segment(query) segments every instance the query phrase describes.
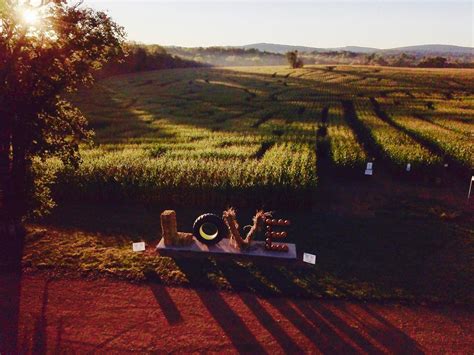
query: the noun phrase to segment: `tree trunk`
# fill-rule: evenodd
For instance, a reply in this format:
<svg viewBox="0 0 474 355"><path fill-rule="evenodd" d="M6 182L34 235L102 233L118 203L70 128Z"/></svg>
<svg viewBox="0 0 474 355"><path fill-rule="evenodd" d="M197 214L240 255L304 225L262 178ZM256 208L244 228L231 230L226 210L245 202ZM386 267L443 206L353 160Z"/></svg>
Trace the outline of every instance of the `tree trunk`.
<svg viewBox="0 0 474 355"><path fill-rule="evenodd" d="M13 238L22 233L22 229L20 221L16 214L14 205L15 203L13 183L12 158L12 132L5 117L0 117L0 240Z"/></svg>
<svg viewBox="0 0 474 355"><path fill-rule="evenodd" d="M12 150L13 154L11 174L12 178L12 189L13 197L12 206L13 218L18 221L21 221L28 212L27 201L28 196L27 185L27 177L29 166L27 159L25 145L26 147L25 136L25 129L19 125L14 128L12 140Z"/></svg>
<svg viewBox="0 0 474 355"><path fill-rule="evenodd" d="M10 158L10 151L11 135L8 129L0 122L1 126L0 127L0 237L5 236L10 234L10 217L9 200L7 196L11 179ZM4 117L0 118L3 122Z"/></svg>

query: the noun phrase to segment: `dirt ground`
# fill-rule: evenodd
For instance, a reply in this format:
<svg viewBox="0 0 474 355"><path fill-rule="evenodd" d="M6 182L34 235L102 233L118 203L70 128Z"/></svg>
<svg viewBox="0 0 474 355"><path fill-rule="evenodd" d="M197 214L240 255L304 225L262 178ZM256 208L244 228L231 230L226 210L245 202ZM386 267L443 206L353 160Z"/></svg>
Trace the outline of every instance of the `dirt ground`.
<svg viewBox="0 0 474 355"><path fill-rule="evenodd" d="M231 293L194 289L165 287L158 284L137 285L125 282L106 280L78 280L52 279L43 274L4 274L0 278L0 353L89 353L166 352L299 353L305 352L320 353L470 353L474 348L474 311L465 307L449 306L410 306L393 303L363 303L342 301L293 299L289 298L263 298L247 293Z"/></svg>

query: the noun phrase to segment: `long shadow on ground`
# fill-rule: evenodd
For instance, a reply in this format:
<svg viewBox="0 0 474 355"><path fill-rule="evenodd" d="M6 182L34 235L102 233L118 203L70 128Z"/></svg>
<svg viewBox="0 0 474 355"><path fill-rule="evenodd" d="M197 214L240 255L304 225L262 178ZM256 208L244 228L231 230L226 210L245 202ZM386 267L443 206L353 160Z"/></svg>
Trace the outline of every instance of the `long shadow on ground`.
<svg viewBox="0 0 474 355"><path fill-rule="evenodd" d="M0 235L0 240L2 244L0 251L0 354L13 354L17 352L18 344L18 332L20 303L21 285L21 259L23 251L23 237L14 238L10 237L5 237Z"/></svg>
<svg viewBox="0 0 474 355"><path fill-rule="evenodd" d="M371 354L380 352L380 347L389 352L406 352L416 354L422 353L417 343L404 333L367 307L361 305L359 311L365 311L365 319L370 318L370 322L361 322L359 327L354 328L336 313L347 313L344 303L340 302L334 304L334 308L322 305L318 300L311 301L302 299L292 300L281 297L272 297L264 299L301 333L310 340L314 347L324 353L354 353L362 350ZM241 322L235 318L236 310L232 310L220 296L210 298L208 292L198 290L201 300L220 325L232 340L233 344L241 351L261 351L260 346ZM301 295L307 295L307 290L302 288L286 279L273 268L269 268L258 278L246 268L234 262L216 262L213 266L221 271L231 285L240 288L242 284L242 278L246 279L250 287L259 287L261 293L269 293L274 292L262 278L276 286L285 295L285 289L292 288L298 288ZM247 308L251 310L262 327L272 334L285 353L299 353L303 351L298 344L294 342L287 329L283 328L266 309L259 298L250 293L244 292L238 295ZM207 275L198 269L190 267L188 263L178 262L180 268L190 280L201 279L207 279ZM378 347L369 337L378 341ZM346 317L355 317L352 313L348 313Z"/></svg>
<svg viewBox="0 0 474 355"><path fill-rule="evenodd" d="M266 353L261 345L249 329L234 310L228 305L219 293L215 292L210 293L201 288L196 290L196 292L202 302L212 316L230 339L235 348L241 353L255 353L262 354ZM204 284L208 278L200 274L201 269L187 263L178 260L177 263L179 267L186 275L191 282ZM210 263L207 259L202 263Z"/></svg>

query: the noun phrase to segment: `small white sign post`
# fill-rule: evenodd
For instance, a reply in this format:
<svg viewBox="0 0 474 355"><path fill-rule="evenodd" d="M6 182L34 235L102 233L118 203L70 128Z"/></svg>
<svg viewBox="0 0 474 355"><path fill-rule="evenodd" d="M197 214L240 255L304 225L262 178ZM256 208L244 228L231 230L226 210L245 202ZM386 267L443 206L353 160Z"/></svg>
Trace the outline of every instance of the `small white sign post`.
<svg viewBox="0 0 474 355"><path fill-rule="evenodd" d="M367 166L365 171L365 175L372 176L373 174L373 164L374 163L370 162L368 164L367 162Z"/></svg>
<svg viewBox="0 0 474 355"><path fill-rule="evenodd" d="M132 248L134 253L135 252L140 252L145 251L145 242L140 242L136 243L133 243Z"/></svg>
<svg viewBox="0 0 474 355"><path fill-rule="evenodd" d="M406 171L409 172L411 171L411 165L409 162L406 167Z"/></svg>
<svg viewBox="0 0 474 355"><path fill-rule="evenodd" d="M474 176L471 177L471 178L468 194L467 199L470 199L472 188L472 186L474 182Z"/></svg>
<svg viewBox="0 0 474 355"><path fill-rule="evenodd" d="M316 263L316 255L310 254L308 253L304 253L303 256L303 261L307 263L315 265Z"/></svg>

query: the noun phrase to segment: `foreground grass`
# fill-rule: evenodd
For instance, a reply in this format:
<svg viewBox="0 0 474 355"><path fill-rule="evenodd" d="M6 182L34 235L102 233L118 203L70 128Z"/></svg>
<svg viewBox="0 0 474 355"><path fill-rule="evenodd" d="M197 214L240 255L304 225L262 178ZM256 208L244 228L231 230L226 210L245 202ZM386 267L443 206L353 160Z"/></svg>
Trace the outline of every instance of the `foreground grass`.
<svg viewBox="0 0 474 355"><path fill-rule="evenodd" d="M125 207L105 205L83 206L79 205L64 207L48 220L30 226L22 265L28 270L43 270L61 275L96 277L105 276L140 282L150 281L179 286L215 288L226 290L255 292L260 294L361 299L472 303L474 296L472 288L474 272L474 236L472 211L469 205L457 205L450 202L423 197L410 198L410 188L383 196L379 185L375 190L356 187L342 191L326 191L332 196L329 200L316 202L313 211L281 213L295 222L288 242L296 242L299 253L308 252L317 254L318 266L310 266L299 261L282 263L272 261L236 259L224 256L219 258L162 256L155 254L154 248L159 238L159 214L162 208L139 205ZM190 230L194 219L202 210L177 208L180 230ZM131 242L147 241L148 250L143 254L131 252ZM239 210L239 219L242 225L249 221L252 211Z"/></svg>

